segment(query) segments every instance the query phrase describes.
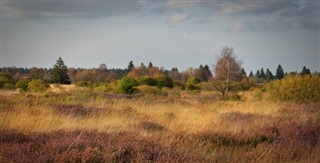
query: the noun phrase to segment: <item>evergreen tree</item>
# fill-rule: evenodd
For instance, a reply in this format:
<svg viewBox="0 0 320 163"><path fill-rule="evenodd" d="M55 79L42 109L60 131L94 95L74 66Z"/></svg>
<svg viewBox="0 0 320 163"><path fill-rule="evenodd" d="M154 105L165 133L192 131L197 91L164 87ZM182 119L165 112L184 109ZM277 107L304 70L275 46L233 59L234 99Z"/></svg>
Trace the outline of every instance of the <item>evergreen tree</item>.
<svg viewBox="0 0 320 163"><path fill-rule="evenodd" d="M273 80L274 77L273 76L272 72L267 68L266 73L266 78L265 78L268 83L270 81Z"/></svg>
<svg viewBox="0 0 320 163"><path fill-rule="evenodd" d="M148 67L148 68L152 68L153 66L153 65L150 61Z"/></svg>
<svg viewBox="0 0 320 163"><path fill-rule="evenodd" d="M71 83L70 79L67 73L68 71L68 70L67 66L66 66L60 56L56 63L53 67L52 71L51 72L51 81L52 83L69 84Z"/></svg>
<svg viewBox="0 0 320 163"><path fill-rule="evenodd" d="M266 77L266 75L263 68L261 68L260 73L260 78L262 78L264 80Z"/></svg>
<svg viewBox="0 0 320 163"><path fill-rule="evenodd" d="M303 75L310 75L311 73L309 69L307 68L305 67L307 66L303 66L303 68L300 74Z"/></svg>
<svg viewBox="0 0 320 163"><path fill-rule="evenodd" d="M255 75L255 78L260 79L261 78L260 73L260 71L258 69Z"/></svg>
<svg viewBox="0 0 320 163"><path fill-rule="evenodd" d="M246 73L244 69L242 67L241 72L241 74L246 76Z"/></svg>
<svg viewBox="0 0 320 163"><path fill-rule="evenodd" d="M249 78L253 78L254 76L252 71L251 69L249 76Z"/></svg>
<svg viewBox="0 0 320 163"><path fill-rule="evenodd" d="M130 71L135 67L132 61L130 61L127 68L128 70L129 71Z"/></svg>
<svg viewBox="0 0 320 163"><path fill-rule="evenodd" d="M204 68L206 76L208 79L212 77L212 71L211 73L210 69L208 65L205 65Z"/></svg>
<svg viewBox="0 0 320 163"><path fill-rule="evenodd" d="M276 71L276 75L275 78L278 79L282 79L283 78L285 74L280 64L279 64Z"/></svg>

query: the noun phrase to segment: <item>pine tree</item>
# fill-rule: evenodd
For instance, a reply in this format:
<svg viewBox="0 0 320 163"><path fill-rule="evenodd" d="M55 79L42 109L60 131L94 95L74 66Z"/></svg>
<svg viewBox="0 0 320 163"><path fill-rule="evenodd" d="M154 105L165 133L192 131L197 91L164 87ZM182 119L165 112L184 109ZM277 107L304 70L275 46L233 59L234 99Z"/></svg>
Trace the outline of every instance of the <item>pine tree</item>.
<svg viewBox="0 0 320 163"><path fill-rule="evenodd" d="M254 76L252 71L251 69L249 76L249 78L253 78Z"/></svg>
<svg viewBox="0 0 320 163"><path fill-rule="evenodd" d="M266 73L266 78L265 78L268 83L270 81L273 80L274 77L273 76L272 72L267 68Z"/></svg>
<svg viewBox="0 0 320 163"><path fill-rule="evenodd" d="M303 66L303 68L300 74L303 75L310 75L311 74L310 69L306 68L306 66Z"/></svg>
<svg viewBox="0 0 320 163"><path fill-rule="evenodd" d="M279 63L277 70L276 69L276 74L275 78L278 79L282 79L283 78L285 74L280 64Z"/></svg>
<svg viewBox="0 0 320 163"><path fill-rule="evenodd" d="M258 71L257 69L255 76L255 78L260 79L261 78L260 73L259 69Z"/></svg>
<svg viewBox="0 0 320 163"><path fill-rule="evenodd" d="M135 67L132 61L130 61L127 68L128 70L129 71L130 71Z"/></svg>
<svg viewBox="0 0 320 163"><path fill-rule="evenodd" d="M264 80L266 77L266 75L263 68L261 68L260 73L260 78Z"/></svg>
<svg viewBox="0 0 320 163"><path fill-rule="evenodd" d="M153 65L150 61L148 67L148 68L152 68L153 66Z"/></svg>
<svg viewBox="0 0 320 163"><path fill-rule="evenodd" d="M212 77L212 71L211 73L210 69L208 65L205 65L204 68L206 76L208 79Z"/></svg>
<svg viewBox="0 0 320 163"><path fill-rule="evenodd" d="M246 73L244 69L242 67L241 72L241 74L246 76Z"/></svg>
<svg viewBox="0 0 320 163"><path fill-rule="evenodd" d="M52 83L69 84L71 83L70 79L67 73L68 71L68 70L67 66L66 66L60 56L56 63L53 67L52 71L51 72L51 81Z"/></svg>

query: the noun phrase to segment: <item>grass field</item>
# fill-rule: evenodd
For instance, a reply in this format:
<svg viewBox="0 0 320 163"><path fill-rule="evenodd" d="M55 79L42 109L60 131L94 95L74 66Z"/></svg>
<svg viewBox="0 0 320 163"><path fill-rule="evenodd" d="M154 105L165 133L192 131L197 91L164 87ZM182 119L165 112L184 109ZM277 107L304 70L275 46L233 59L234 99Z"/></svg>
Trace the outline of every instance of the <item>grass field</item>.
<svg viewBox="0 0 320 163"><path fill-rule="evenodd" d="M125 97L100 94L71 87L64 91L56 90L42 94L1 93L0 110L0 162L63 162L67 161L76 162L119 162L123 161L130 162L256 162L320 162L320 103L307 104L277 103L266 100L253 98L249 91L242 95L244 100L232 101L220 101L216 99L216 94L211 92L192 93L182 92L177 96L170 94L166 96Z"/></svg>

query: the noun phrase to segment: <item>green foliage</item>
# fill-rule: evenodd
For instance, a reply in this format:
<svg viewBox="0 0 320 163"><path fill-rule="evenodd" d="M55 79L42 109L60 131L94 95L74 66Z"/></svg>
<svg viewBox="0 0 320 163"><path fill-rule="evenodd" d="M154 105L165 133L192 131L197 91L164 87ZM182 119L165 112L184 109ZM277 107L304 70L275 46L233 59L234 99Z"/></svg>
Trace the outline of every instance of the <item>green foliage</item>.
<svg viewBox="0 0 320 163"><path fill-rule="evenodd" d="M53 68L51 72L51 81L52 83L69 84L71 83L70 79L67 73L68 71L68 70L67 66L66 66L60 56Z"/></svg>
<svg viewBox="0 0 320 163"><path fill-rule="evenodd" d="M141 90L139 91L146 95L163 95L163 92L156 86L141 85L136 88L139 90Z"/></svg>
<svg viewBox="0 0 320 163"><path fill-rule="evenodd" d="M9 87L10 88L13 84L12 85L13 82L10 78L5 75L0 75L0 88L8 88Z"/></svg>
<svg viewBox="0 0 320 163"><path fill-rule="evenodd" d="M163 88L161 87L166 87L173 88L173 80L169 77L165 75L161 75L157 77L156 78L158 87Z"/></svg>
<svg viewBox="0 0 320 163"><path fill-rule="evenodd" d="M46 91L50 86L42 80L40 79L35 79L31 81L28 84L28 91L33 92L41 92L41 93Z"/></svg>
<svg viewBox="0 0 320 163"><path fill-rule="evenodd" d="M284 78L284 74L285 76L284 71L282 68L280 64L279 64L276 71L276 76L275 77L276 79L280 79Z"/></svg>
<svg viewBox="0 0 320 163"><path fill-rule="evenodd" d="M310 76L304 76L296 75L294 76L288 76L286 77L282 80L277 80L270 83L266 86L267 91L269 92L272 98L272 99L281 101L300 102L306 103L311 102L319 102L320 100L320 78L314 75Z"/></svg>
<svg viewBox="0 0 320 163"><path fill-rule="evenodd" d="M139 86L140 85L156 86L157 84L157 80L150 76L144 76L138 79Z"/></svg>
<svg viewBox="0 0 320 163"><path fill-rule="evenodd" d="M186 89L191 90L196 90L200 88L196 85L201 82L200 79L199 79L195 77L191 77L187 80L186 85Z"/></svg>
<svg viewBox="0 0 320 163"><path fill-rule="evenodd" d="M24 79L19 80L16 84L16 87L20 89L20 91L24 92L28 90L28 83L31 81Z"/></svg>
<svg viewBox="0 0 320 163"><path fill-rule="evenodd" d="M134 87L137 86L138 83L137 82L134 78L129 77L125 76L127 77L123 77L118 83L117 87L119 92L121 93L132 94L134 91L135 90Z"/></svg>

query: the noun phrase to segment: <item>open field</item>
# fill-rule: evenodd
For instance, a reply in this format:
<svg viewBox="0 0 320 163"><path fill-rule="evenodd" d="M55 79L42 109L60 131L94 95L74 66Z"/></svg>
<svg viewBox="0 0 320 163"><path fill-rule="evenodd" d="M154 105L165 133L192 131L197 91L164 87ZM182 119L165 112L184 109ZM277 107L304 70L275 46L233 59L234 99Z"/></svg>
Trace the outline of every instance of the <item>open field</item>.
<svg viewBox="0 0 320 163"><path fill-rule="evenodd" d="M71 89L63 93L48 92L43 94L11 94L1 95L0 108L0 162L15 162L74 161L78 162L89 161L93 162L100 161L116 162L123 161L137 162L146 161L162 162L166 161L201 162L299 162L320 162L320 103L305 104L275 103L263 100L218 101L212 92L193 94L185 92L178 96L147 96L127 98L100 94L88 91L75 90Z"/></svg>

